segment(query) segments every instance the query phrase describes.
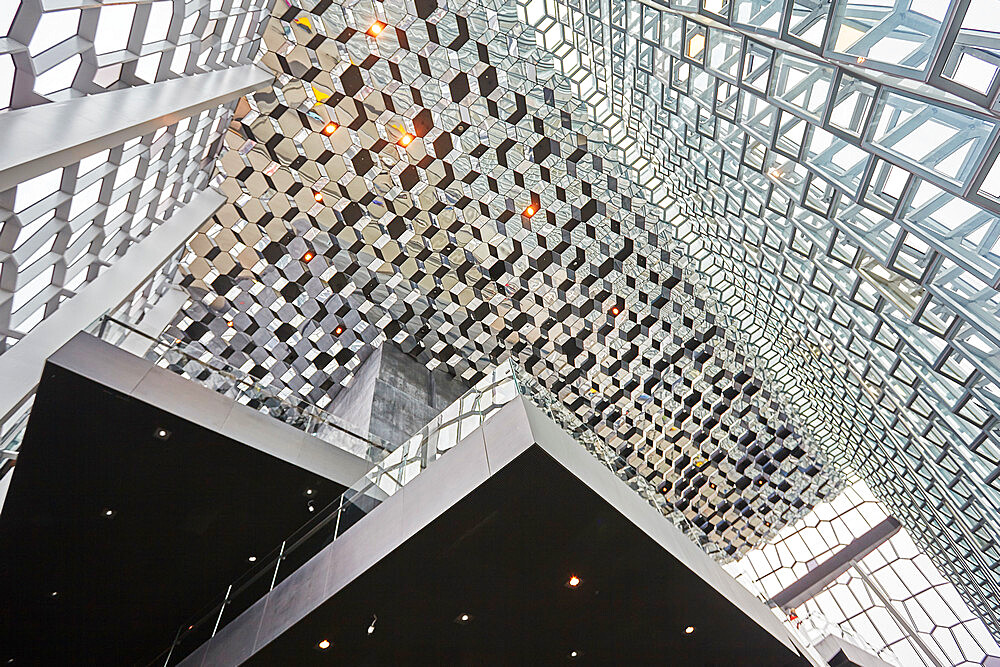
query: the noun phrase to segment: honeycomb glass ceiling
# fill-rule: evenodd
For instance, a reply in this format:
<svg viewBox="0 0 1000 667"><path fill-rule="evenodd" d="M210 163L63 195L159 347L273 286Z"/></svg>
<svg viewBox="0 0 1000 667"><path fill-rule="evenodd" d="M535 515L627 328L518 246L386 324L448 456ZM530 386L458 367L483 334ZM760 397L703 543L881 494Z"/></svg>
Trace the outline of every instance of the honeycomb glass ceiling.
<svg viewBox="0 0 1000 667"><path fill-rule="evenodd" d="M707 275L814 436L840 463L861 473L996 634L1000 453L997 428L1000 329L997 325L998 239L997 109L1000 2L683 1L655 7L634 2L578 3L523 1L518 10L602 123L675 224L679 242Z"/></svg>
<svg viewBox="0 0 1000 667"><path fill-rule="evenodd" d="M863 475L977 613L998 632L1000 472L998 330L1000 171L996 173L998 58L995 2L703 1L655 7L634 2L330 2L310 2L301 8L279 3L264 36L263 64L279 75L274 90L250 97L226 138L219 179L230 203L189 244L185 281L195 296L176 323L178 333L267 382L322 402L345 382L373 345L390 338L427 362L473 380L491 364L512 354L619 452L618 467L638 483L654 483L709 547L736 556L841 484L825 457Z"/></svg>
<svg viewBox="0 0 1000 667"><path fill-rule="evenodd" d="M829 634L839 635L895 667L937 667L944 664L966 667L995 664L1000 658L1000 648L981 620L972 613L925 555L919 551L905 530L899 531L875 550L861 558L829 586L791 611L787 617L789 626L805 636L820 639ZM767 600L887 518L884 506L877 502L863 481L857 481L833 499L817 505L808 515L782 529L774 540L727 567L731 574Z"/></svg>
<svg viewBox="0 0 1000 667"><path fill-rule="evenodd" d="M675 248L659 207L649 206L584 106L568 94L567 81L547 67L512 5L468 4L454 10L428 1L414 6L390 2L347 6L324 3L312 12L283 8L265 30L263 63L279 75L275 90L256 94L239 110L220 163L221 187L230 201L190 243L185 283L197 298L177 321L177 333L260 379L324 404L374 346L389 338L423 360L470 380L512 354L618 451L618 468L635 483L653 484L705 545L723 556L737 555L838 487L810 437L799 426L701 277Z"/></svg>

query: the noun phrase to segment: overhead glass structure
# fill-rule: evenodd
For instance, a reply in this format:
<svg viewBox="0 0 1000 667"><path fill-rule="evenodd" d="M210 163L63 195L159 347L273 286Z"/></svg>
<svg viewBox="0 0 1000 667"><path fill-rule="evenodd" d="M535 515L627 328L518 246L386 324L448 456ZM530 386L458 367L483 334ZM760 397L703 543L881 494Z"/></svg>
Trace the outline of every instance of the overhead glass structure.
<svg viewBox="0 0 1000 667"><path fill-rule="evenodd" d="M1000 658L1000 648L982 621L968 607L954 589L904 530L897 533L869 554L858 559L828 587L786 614L788 626L815 641L834 633L897 667L952 665L989 665ZM728 566L731 573L765 599L769 599L887 518L884 505L878 502L864 483L858 481L831 501L822 503L796 523L785 527L770 543L748 553L745 558Z"/></svg>
<svg viewBox="0 0 1000 667"><path fill-rule="evenodd" d="M680 243L696 258L814 435L844 468L861 474L997 633L998 576L998 385L998 186L996 181L998 60L997 4L986 2L748 2L603 3L526 2L519 15L538 29L537 36L641 175L640 180L670 212Z"/></svg>
<svg viewBox="0 0 1000 667"><path fill-rule="evenodd" d="M157 227L169 225L198 192L217 187L227 201L201 216L199 229L163 266L157 287L176 281L188 298L166 331L191 354L235 368L283 399L325 408L376 346L390 340L421 361L473 383L508 359L548 393L565 425L718 560L750 563L763 583L760 557L810 512L861 479L912 539L898 559L919 562L933 590L958 591L962 598L936 626L968 627L977 648L954 651L933 631L927 660L980 663L997 651L982 629L1000 638L1000 167L1000 0L381 0L168 0L106 4L77 0L23 0L0 9L0 125L32 106L64 105L67 115L100 95L154 91L186 80L205 100L196 111L147 119L78 146L55 168L0 188L0 353L15 354L18 342ZM904 653L898 638L881 637L875 650ZM264 84L210 77L254 71ZM145 280L134 293L155 292Z"/></svg>

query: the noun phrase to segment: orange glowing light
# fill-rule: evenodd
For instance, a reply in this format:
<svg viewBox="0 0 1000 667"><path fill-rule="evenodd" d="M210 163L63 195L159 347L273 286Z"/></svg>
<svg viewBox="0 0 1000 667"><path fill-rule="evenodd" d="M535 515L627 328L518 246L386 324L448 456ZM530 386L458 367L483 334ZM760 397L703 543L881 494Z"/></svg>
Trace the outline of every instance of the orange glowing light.
<svg viewBox="0 0 1000 667"><path fill-rule="evenodd" d="M575 575L572 575L569 579L567 583L569 587L576 587L580 585L581 579Z"/></svg>
<svg viewBox="0 0 1000 667"><path fill-rule="evenodd" d="M323 200L323 196L322 193L318 191L314 193L314 198L316 202L320 202L320 204Z"/></svg>
<svg viewBox="0 0 1000 667"><path fill-rule="evenodd" d="M303 255L302 260L303 261L307 263L313 259L315 255L310 251L308 251Z"/></svg>
<svg viewBox="0 0 1000 667"><path fill-rule="evenodd" d="M524 212L525 217L532 217L536 212L536 208L532 205L527 207Z"/></svg>
<svg viewBox="0 0 1000 667"><path fill-rule="evenodd" d="M620 310L617 306L613 306L610 311L613 316L617 316L620 312Z"/></svg>
<svg viewBox="0 0 1000 667"><path fill-rule="evenodd" d="M404 133L398 141L398 144L403 147L406 147L411 144L414 139L414 136L408 133Z"/></svg>
<svg viewBox="0 0 1000 667"><path fill-rule="evenodd" d="M385 28L386 24L380 21L375 21L368 30L366 33L373 37L377 37Z"/></svg>
<svg viewBox="0 0 1000 667"><path fill-rule="evenodd" d="M333 134L339 127L338 123L330 122L325 125L321 131L324 135L329 136Z"/></svg>
<svg viewBox="0 0 1000 667"><path fill-rule="evenodd" d="M321 641L317 645L319 649L324 650L328 649L331 645L331 644L330 640L325 639Z"/></svg>
<svg viewBox="0 0 1000 667"><path fill-rule="evenodd" d="M340 335L344 330L342 326L337 326L334 331L335 335Z"/></svg>

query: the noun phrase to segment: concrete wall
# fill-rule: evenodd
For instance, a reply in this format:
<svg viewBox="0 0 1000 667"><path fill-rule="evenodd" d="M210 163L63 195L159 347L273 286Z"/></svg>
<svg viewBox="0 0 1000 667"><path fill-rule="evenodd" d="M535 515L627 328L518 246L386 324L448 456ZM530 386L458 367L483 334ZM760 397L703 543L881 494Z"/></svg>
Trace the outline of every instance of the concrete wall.
<svg viewBox="0 0 1000 667"><path fill-rule="evenodd" d="M470 388L462 382L441 371L431 371L418 361L406 354L395 345L389 343L382 346L381 365L374 392L370 425L370 433L395 444L403 442L425 425Z"/></svg>
<svg viewBox="0 0 1000 667"><path fill-rule="evenodd" d="M329 413L343 420L357 429L357 433L368 434L370 429L371 408L377 379L382 357L382 347L374 350L358 369L353 380L349 386L341 390L327 408Z"/></svg>
<svg viewBox="0 0 1000 667"><path fill-rule="evenodd" d="M329 412L358 428L358 433L369 434L393 444L401 444L467 391L469 386L441 371L432 371L391 343L386 343L371 354L357 371L351 385L339 393L328 408Z"/></svg>

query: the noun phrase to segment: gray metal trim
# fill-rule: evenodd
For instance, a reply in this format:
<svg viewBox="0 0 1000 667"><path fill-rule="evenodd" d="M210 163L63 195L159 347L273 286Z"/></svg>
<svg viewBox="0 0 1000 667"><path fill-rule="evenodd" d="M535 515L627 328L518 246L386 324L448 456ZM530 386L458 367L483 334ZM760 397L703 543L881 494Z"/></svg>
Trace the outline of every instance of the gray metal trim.
<svg viewBox="0 0 1000 667"><path fill-rule="evenodd" d="M356 483L370 469L371 463L334 444L324 441L197 383L85 333L79 333L49 358L48 363L62 368L126 395L149 404L257 450L331 480L346 487Z"/></svg>

